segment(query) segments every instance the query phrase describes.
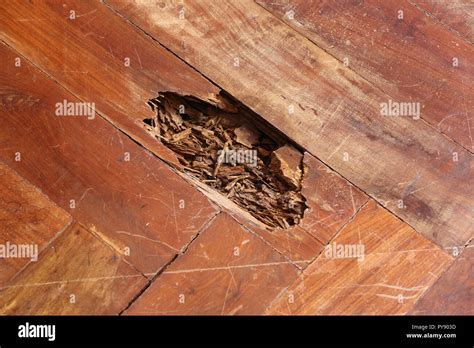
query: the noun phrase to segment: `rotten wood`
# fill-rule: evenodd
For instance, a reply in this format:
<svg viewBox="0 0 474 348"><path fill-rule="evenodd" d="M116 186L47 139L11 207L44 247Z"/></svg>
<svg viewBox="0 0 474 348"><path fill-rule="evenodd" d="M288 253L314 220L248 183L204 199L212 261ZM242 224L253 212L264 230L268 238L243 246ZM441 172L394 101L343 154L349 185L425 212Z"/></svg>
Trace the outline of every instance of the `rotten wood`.
<svg viewBox="0 0 474 348"><path fill-rule="evenodd" d="M312 43L252 1L228 2L187 2L183 4L165 0L159 8L143 2L128 2L109 0L108 4L172 51L218 84L293 140L378 201L417 230L441 246L446 248L463 245L471 238L474 221L474 206L471 197L474 196L472 154L443 135L425 122L407 117L388 117L381 115L381 105L392 97L347 67L343 63ZM461 41L437 27L443 40L448 36L453 39L447 46L465 61L464 76L470 76L469 48ZM467 97L452 96L462 104L468 106L473 100L462 82L457 79L453 90ZM179 6L185 6L186 15L179 19ZM402 24L399 35L407 35L408 28ZM448 101L442 108L450 108ZM412 14L407 8L407 17Z"/></svg>
<svg viewBox="0 0 474 348"><path fill-rule="evenodd" d="M164 163L100 117L68 116L55 115L56 105L66 100L71 103L81 103L76 98L51 80L26 61L18 68L13 65L18 54L1 43L0 48L0 60L8 63L0 65L0 98L3 107L0 111L0 158L93 232L105 240L138 269L151 277L180 252L194 237L203 225L207 223L219 210L205 197L176 174ZM21 153L21 161L15 161L15 153Z"/></svg>
<svg viewBox="0 0 474 348"><path fill-rule="evenodd" d="M182 170L197 178L202 182L219 191L259 220L272 227L288 228L299 223L306 207L304 197L300 194L302 174L302 153L290 145L286 144L281 146L269 135L260 131L241 112L230 113L199 100L182 97L173 93L165 92L148 102L157 113L157 117L144 120L147 130L174 152L182 166Z"/></svg>

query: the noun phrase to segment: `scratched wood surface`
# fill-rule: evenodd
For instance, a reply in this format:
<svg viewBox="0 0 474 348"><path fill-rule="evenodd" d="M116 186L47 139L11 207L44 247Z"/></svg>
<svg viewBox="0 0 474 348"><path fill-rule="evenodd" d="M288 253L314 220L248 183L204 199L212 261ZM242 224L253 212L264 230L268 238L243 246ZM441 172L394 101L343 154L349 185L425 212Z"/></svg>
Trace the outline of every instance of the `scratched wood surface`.
<svg viewBox="0 0 474 348"><path fill-rule="evenodd" d="M0 48L0 58L5 64L0 65L1 99L4 106L0 120L0 158L33 184L42 190L48 197L112 246L142 272L152 275L172 259L195 235L200 229L219 210L208 199L187 183L162 162L97 115L93 120L83 116L55 116L55 104L64 100L76 102L76 98L24 60L18 69L12 64L18 54L1 43ZM15 161L15 155L18 151L21 155L21 161Z"/></svg>
<svg viewBox="0 0 474 348"><path fill-rule="evenodd" d="M6 15L0 18L3 29L2 39L44 71L82 101L95 103L97 117L102 116L161 158L171 163L177 163L176 159L168 150L142 129L141 120L152 115L147 105L149 99L155 97L158 91L173 91L194 96L218 105L224 102L217 97L220 90L200 74L99 2L66 1L63 5L52 0L33 4L26 2L17 4L1 3L0 7ZM306 212L304 223L314 225L319 216L329 217L324 213L332 209L331 218L342 223L353 215L353 207L359 205L357 191L342 178L333 186L335 176L328 170L326 175L318 175L318 183L310 183L314 190L327 192L316 200L311 198L311 209ZM264 239L293 261L302 262L313 259L319 252L321 245L299 227L292 232L255 229ZM330 222L323 221L320 229L311 228L314 237L323 243L327 241L328 233L322 225ZM59 45L50 45L50 37L62 37ZM348 200L350 193L354 191L355 203ZM70 11L75 11L76 19L69 19ZM130 66L125 65L125 58L130 58ZM90 198L90 189L84 199ZM119 243L118 248L127 247ZM143 237L141 243L148 243ZM156 208L154 203L149 209Z"/></svg>
<svg viewBox="0 0 474 348"><path fill-rule="evenodd" d="M8 240L37 243L41 252L38 261L0 259L0 314L349 314L472 314L472 247L464 248L473 235L473 168L469 134L472 105L472 30L465 0L454 0L449 7L432 0L387 1L368 8L374 1L341 3L287 1L195 2L164 1L157 6L149 1L66 1L0 2L0 228L0 245ZM300 225L287 230L263 228L248 216L173 169L177 157L143 130L142 119L153 115L145 103L160 91L176 91L225 107L225 99L219 96L221 88L249 107L305 149L303 191L308 208ZM389 99L423 100L422 120L381 117L379 105ZM56 102L94 102L95 118L55 116ZM327 250L338 245L364 245L362 255L334 257ZM390 15L402 5L406 22L398 23ZM458 70L445 68L454 52L460 60ZM382 38L391 41L390 52L381 44ZM346 11L355 13L353 23L346 18ZM345 67L342 54L349 55L349 65ZM454 116L442 118L450 111L465 117ZM378 29L368 40L366 31Z"/></svg>
<svg viewBox="0 0 474 348"><path fill-rule="evenodd" d="M474 151L473 132L471 128L474 123L472 112L474 105L474 89L472 88L474 47L431 18L427 16L409 1L388 0L384 1L371 0L360 2L346 0L333 2L293 0L289 1L257 0L260 4L314 42L320 47L387 94L392 100L402 102L419 102L421 118L472 152ZM457 65L453 66L453 58L457 58Z"/></svg>
<svg viewBox="0 0 474 348"><path fill-rule="evenodd" d="M434 283L437 278L451 263L452 258L437 246L421 236L408 226L371 200L360 210L355 219L346 225L329 245L337 252L337 245L364 245L364 253L344 254L324 251L280 297L266 313L271 314L297 314L311 315L318 314L331 315L338 314L371 315L406 314L421 295Z"/></svg>
<svg viewBox="0 0 474 348"><path fill-rule="evenodd" d="M474 247L471 245L462 250L460 255L451 266L437 281L415 305L410 312L410 314L421 315L474 315L474 254Z"/></svg>
<svg viewBox="0 0 474 348"><path fill-rule="evenodd" d="M274 298L296 278L298 269L256 236L243 229L241 225L228 215L221 212L190 246L188 250L167 268L125 313L129 315L146 315L155 314L166 315L199 314L229 315L262 314Z"/></svg>
<svg viewBox="0 0 474 348"><path fill-rule="evenodd" d="M474 194L472 154L452 141L425 122L406 117L383 117L380 113L380 104L389 100L390 96L279 20L260 6L250 1L230 2L179 2L165 1L159 8L146 2L133 2L109 0L109 4L117 11L138 25L160 42L282 131L313 155L381 203L421 233L445 248L464 245L472 236L474 206L471 198ZM453 49L466 50L464 46L452 45ZM184 15L178 15L184 5Z"/></svg>
<svg viewBox="0 0 474 348"><path fill-rule="evenodd" d="M29 265L6 286L0 289L0 314L31 315L52 315L95 314L99 315L110 314L118 314L146 284L146 278L127 263L123 259L117 252L75 222L59 237L40 254L38 261Z"/></svg>
<svg viewBox="0 0 474 348"><path fill-rule="evenodd" d="M431 16L445 25L456 34L465 39L471 43L474 43L474 3L469 0L453 0L449 1L437 0L415 0L411 2L425 12L429 16Z"/></svg>
<svg viewBox="0 0 474 348"><path fill-rule="evenodd" d="M33 246L33 253L40 252L72 222L70 215L53 203L36 188L21 177L4 163L0 162L0 245L13 245L17 248L22 245ZM10 279L35 258L35 255L15 255L19 257L9 257L10 253L0 256L0 287L5 286ZM8 252L9 248L3 251Z"/></svg>

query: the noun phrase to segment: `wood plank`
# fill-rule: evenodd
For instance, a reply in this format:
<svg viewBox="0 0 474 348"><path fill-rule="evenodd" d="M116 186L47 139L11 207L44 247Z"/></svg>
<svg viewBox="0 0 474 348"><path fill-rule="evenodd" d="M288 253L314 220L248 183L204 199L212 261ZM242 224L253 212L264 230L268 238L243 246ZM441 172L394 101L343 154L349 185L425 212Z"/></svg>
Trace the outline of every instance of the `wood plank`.
<svg viewBox="0 0 474 348"><path fill-rule="evenodd" d="M37 255L48 246L50 242L63 232L72 221L71 216L52 202L36 188L21 177L4 163L0 162L0 282L0 287L4 286L13 277L30 262L36 262ZM18 253L18 248L28 247L24 249L26 253Z"/></svg>
<svg viewBox="0 0 474 348"><path fill-rule="evenodd" d="M406 314L416 301L435 281L438 276L448 267L452 260L449 255L371 200L357 215L336 237L331 243L331 253L326 249L280 297L266 314L279 314L368 315ZM358 249L360 244L364 248Z"/></svg>
<svg viewBox="0 0 474 348"><path fill-rule="evenodd" d="M415 305L410 313L416 315L474 315L474 276L473 272L474 266L474 248L472 245L465 248L452 265L437 281Z"/></svg>
<svg viewBox="0 0 474 348"><path fill-rule="evenodd" d="M247 231L229 215L221 212L209 227L201 233L191 245L185 254L178 257L152 284L125 313L129 315L147 315L151 314L170 315L197 314L201 315L222 314L228 315L261 314L276 296L296 278L298 269L258 238Z"/></svg>
<svg viewBox="0 0 474 348"><path fill-rule="evenodd" d="M167 161L176 164L175 156L167 152L169 150L147 134L143 139L141 120L151 115L146 104L149 98L156 96L157 90L172 90L184 94L189 94L220 105L220 100L216 96L220 90L191 68L148 37L141 33L98 2L86 2L66 1L64 5L54 2L22 3L17 6L6 4L0 4L8 16L0 19L4 26L3 39L33 61L73 93L85 101L94 102L97 111L136 140ZM270 232L260 229L254 229L277 249L295 261L306 261L314 258L321 249L321 244L301 229L297 228L291 231ZM339 192L330 188L331 180L326 187L327 196L337 197ZM79 15L73 20L67 19L71 8ZM61 37L60 43L51 45L50 39L56 37ZM125 57L131 58L131 64L128 68L124 66ZM313 207L312 211L319 216L320 210ZM320 184L325 186L323 177L319 175ZM209 196L220 204L224 202L215 199L215 195ZM320 204L327 204L326 197ZM307 219L313 214L308 212Z"/></svg>
<svg viewBox="0 0 474 348"><path fill-rule="evenodd" d="M56 103L70 102L75 103L77 99L25 61L17 69L14 64L17 53L2 44L0 48L0 60L5 63L0 66L0 99L4 107L0 112L0 158L42 191L52 200L92 231L108 242L139 270L150 275L156 272L167 263L189 243L200 229L218 210L205 197L176 174L165 164L100 117L90 118L82 116L56 116ZM21 153L21 161L15 161L15 153Z"/></svg>
<svg viewBox="0 0 474 348"><path fill-rule="evenodd" d="M155 115L147 104L149 99L157 97L158 91L172 91L186 95L192 95L219 105L218 95L220 90L153 40L110 11L99 1L81 1L67 0L62 2L50 1L30 2L24 1L15 3L1 2L0 7L2 14L0 18L2 29L0 36L3 40L36 65L45 71L81 100L94 103L97 111L115 125L156 154L170 162L176 162L169 149L161 145L143 129L142 119ZM71 20L71 10L76 16Z"/></svg>
<svg viewBox="0 0 474 348"><path fill-rule="evenodd" d="M321 251L323 246L331 240L343 225L347 223L368 200L367 196L317 159L305 152L303 158L304 173L302 183L302 193L306 200L307 209L299 225L288 229L270 229L254 224L244 216L227 211L249 229L262 237L276 249L301 268L305 268Z"/></svg>
<svg viewBox="0 0 474 348"><path fill-rule="evenodd" d="M448 27L458 35L466 39L471 43L474 43L474 3L469 0L453 0L449 1L435 0L411 0L413 4L414 4L430 16L435 18Z"/></svg>
<svg viewBox="0 0 474 348"><path fill-rule="evenodd" d="M122 259L116 252L78 224L74 224L41 254L37 263L31 264L22 272L7 286L0 289L0 314L5 315L104 315L118 314L146 284L147 279Z"/></svg>
<svg viewBox="0 0 474 348"><path fill-rule="evenodd" d="M184 6L185 16L179 16L182 3L166 1L158 8L146 2L109 1L113 8L137 24L156 39L221 86L334 170L383 204L391 211L406 221L417 230L443 247L462 246L472 237L474 207L471 198L474 194L472 154L449 140L424 122L405 117L383 117L380 112L380 103L387 102L388 96L338 61L281 22L264 9L250 1L232 2L186 2Z"/></svg>
<svg viewBox="0 0 474 348"><path fill-rule="evenodd" d="M325 245L333 238L343 225L345 225L369 199L366 195L320 161L306 152L303 161L306 168L302 184L302 193L307 200L308 210L305 214L304 218L301 222L301 227L313 235Z"/></svg>
<svg viewBox="0 0 474 348"><path fill-rule="evenodd" d="M474 91L472 87L474 47L430 17L426 16L409 1L386 0L382 2L375 0L360 2L346 0L334 2L293 0L289 1L258 0L260 4L332 55L386 93L394 102L420 102L420 117L472 152L474 147L472 126L474 122L471 112L474 108ZM460 64L454 68L453 63L454 56ZM399 18L401 10L403 18Z"/></svg>

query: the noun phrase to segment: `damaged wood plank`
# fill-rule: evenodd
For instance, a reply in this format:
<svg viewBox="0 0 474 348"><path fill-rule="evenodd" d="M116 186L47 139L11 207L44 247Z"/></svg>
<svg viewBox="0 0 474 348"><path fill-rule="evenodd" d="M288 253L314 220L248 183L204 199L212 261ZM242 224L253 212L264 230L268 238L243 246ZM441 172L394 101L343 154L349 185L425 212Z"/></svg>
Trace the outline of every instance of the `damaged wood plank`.
<svg viewBox="0 0 474 348"><path fill-rule="evenodd" d="M124 313L128 315L244 315L262 314L276 296L296 279L299 272L297 268L257 237L247 231L229 215L221 213L213 221L210 226L203 231L190 246L185 254L178 257Z"/></svg>
<svg viewBox="0 0 474 348"><path fill-rule="evenodd" d="M445 248L463 245L471 238L474 221L474 187L471 183L474 177L472 154L422 121L407 117L387 117L382 115L381 104L389 102L389 96L279 20L263 8L251 1L231 2L187 2L183 4L166 0L160 8L143 2L128 2L109 0L108 4L149 33L157 40L222 87L298 144L374 198L421 233ZM183 5L187 14L180 19L177 14ZM465 56L465 46L461 45L455 49Z"/></svg>
<svg viewBox="0 0 474 348"><path fill-rule="evenodd" d="M130 265L124 261L121 256L78 224L74 223L68 229L40 254L38 261L29 265L10 282L7 286L0 288L0 314L5 315L117 315L146 284L147 279Z"/></svg>
<svg viewBox="0 0 474 348"><path fill-rule="evenodd" d="M310 264L292 285L282 293L266 313L274 315L399 315L408 313L415 303L430 287L452 262L452 258L436 245L418 233L374 202L370 200L359 212L353 220L341 230L335 238L322 252L314 262Z"/></svg>
<svg viewBox="0 0 474 348"><path fill-rule="evenodd" d="M0 159L37 187L53 201L113 247L140 271L151 276L157 272L188 244L198 232L219 210L203 195L177 175L171 168L100 117L90 118L83 115L66 116L55 113L57 104L66 100L74 105L80 101L24 60L19 67L13 66L18 53L0 43L0 61L9 63L0 65L0 99L2 106L0 110Z"/></svg>
<svg viewBox="0 0 474 348"><path fill-rule="evenodd" d="M145 128L160 141L175 153L182 167L178 167L224 195L247 211L256 218L270 227L288 228L299 223L306 209L305 198L301 195L302 165L303 153L289 144L283 144L266 132L261 131L252 121L259 117L235 105L235 112L228 112L196 98L182 97L175 93L161 92L158 97L149 101L149 105L157 112L156 118L144 119Z"/></svg>
<svg viewBox="0 0 474 348"><path fill-rule="evenodd" d="M82 101L93 103L98 118L99 114L164 160L171 161L176 160L168 149L148 136L141 125L144 114L153 116L146 104L150 95L154 95L157 90L169 90L185 94L191 94L225 109L219 98L220 89L211 83L152 39L109 10L104 4L98 1L86 1L66 0L61 2L50 1L30 2L0 2L0 11L1 39L20 53L22 63L28 59L54 79ZM71 10L76 15L71 19Z"/></svg>

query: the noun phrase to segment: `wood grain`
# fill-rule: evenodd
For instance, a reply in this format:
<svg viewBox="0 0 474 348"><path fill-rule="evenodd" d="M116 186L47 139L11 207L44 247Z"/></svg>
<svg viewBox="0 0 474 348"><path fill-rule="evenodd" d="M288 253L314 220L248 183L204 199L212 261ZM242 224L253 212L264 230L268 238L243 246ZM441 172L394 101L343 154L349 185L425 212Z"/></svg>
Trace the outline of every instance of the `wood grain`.
<svg viewBox="0 0 474 348"><path fill-rule="evenodd" d="M329 245L333 247L351 245L364 245L363 253L329 254L326 249L281 296L267 312L268 314L343 315L382 315L407 313L419 297L434 283L436 279L451 263L452 258L443 251L371 200L361 210L356 216L336 237Z"/></svg>
<svg viewBox="0 0 474 348"><path fill-rule="evenodd" d="M299 270L257 237L243 229L241 225L228 215L221 212L209 227L201 233L191 245L185 254L178 257L152 284L125 313L131 315L148 315L152 314L167 315L198 314L202 315L221 314L230 315L261 314L276 296L296 278Z"/></svg>
<svg viewBox="0 0 474 348"><path fill-rule="evenodd" d="M469 0L453 0L449 1L437 0L412 0L411 2L430 16L435 18L445 25L461 37L467 39L470 43L474 43L474 3Z"/></svg>
<svg viewBox="0 0 474 348"><path fill-rule="evenodd" d="M334 2L293 0L258 0L260 4L329 53L381 90L395 102L420 102L421 118L472 152L474 148L472 125L474 125L472 114L474 107L474 91L471 80L474 75L474 65L472 61L474 47L447 29L432 18L424 15L421 11L407 1L388 0L384 1L371 0L360 2L346 0ZM454 68L452 59L458 58L459 65ZM401 10L403 18L399 18Z"/></svg>
<svg viewBox="0 0 474 348"><path fill-rule="evenodd" d="M138 269L144 273L154 274L186 246L200 229L218 210L199 192L188 184L161 161L97 115L93 120L83 116L55 116L56 103L79 101L24 60L18 69L12 65L17 54L5 46L0 45L0 60L5 63L0 66L0 97L3 107L0 120L0 158L40 189L52 200L93 232L99 235L111 245ZM21 161L14 161L16 152L21 153Z"/></svg>
<svg viewBox="0 0 474 348"><path fill-rule="evenodd" d="M37 263L32 263L7 286L0 289L0 313L10 315L105 315L118 314L145 285L147 280L122 259L117 253L78 224L74 224L42 253Z"/></svg>
<svg viewBox="0 0 474 348"><path fill-rule="evenodd" d="M452 265L415 305L409 314L417 315L474 315L474 272L474 246L468 246L462 252Z"/></svg>
<svg viewBox="0 0 474 348"><path fill-rule="evenodd" d="M6 15L0 17L0 22L4 25L3 39L45 71L83 101L94 102L97 112L161 158L171 163L178 164L175 156L169 153L167 148L143 132L141 120L151 114L146 103L151 97L155 97L158 90L169 90L191 95L221 106L222 101L215 96L221 90L158 44L98 2L89 2L67 1L62 5L51 0L38 3L21 3L15 6L5 3L0 5ZM306 261L315 257L320 250L321 245L305 232L300 229L270 233L265 230L258 229L263 237L291 259L295 261ZM327 186L326 191L329 197L339 196L338 192ZM71 10L76 11L77 16L73 21L68 17ZM50 40L54 37L61 37L60 41L52 46ZM127 57L131 59L130 67L126 67L123 60ZM224 203L213 195L209 196L219 204ZM314 212L319 214L315 207Z"/></svg>
<svg viewBox="0 0 474 348"><path fill-rule="evenodd" d="M250 1L230 2L185 2L163 1L158 8L145 1L128 2L117 0L109 1L113 8L137 24L156 39L218 84L345 178L383 204L392 212L406 221L417 230L443 247L462 246L472 237L474 207L471 198L474 194L472 154L448 139L423 121L402 117L381 117L380 104L389 100L389 96L280 21L264 9ZM456 46L455 38L450 48L465 56L466 46ZM178 16L183 7L185 16Z"/></svg>
<svg viewBox="0 0 474 348"><path fill-rule="evenodd" d="M72 220L71 216L52 202L36 188L21 177L4 163L0 162L0 245L6 247L8 243L16 248L20 245L32 246L33 254L39 253L70 224ZM31 262L33 258L17 257L4 257L9 255L0 256L0 287L6 285L8 281L24 267Z"/></svg>
<svg viewBox="0 0 474 348"><path fill-rule="evenodd" d="M220 104L217 96L219 89L150 38L113 13L98 1L72 1L68 0L61 2L47 0L36 2L1 2L0 7L1 11L0 22L2 28L1 39L7 43L57 81L81 100L95 103L95 108L101 115L159 156L170 162L177 162L169 150L158 142L143 129L142 120L154 114L147 104L148 100L156 97L159 91L173 91L181 94L192 95L215 104ZM71 20L71 10L76 16Z"/></svg>

